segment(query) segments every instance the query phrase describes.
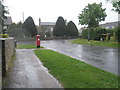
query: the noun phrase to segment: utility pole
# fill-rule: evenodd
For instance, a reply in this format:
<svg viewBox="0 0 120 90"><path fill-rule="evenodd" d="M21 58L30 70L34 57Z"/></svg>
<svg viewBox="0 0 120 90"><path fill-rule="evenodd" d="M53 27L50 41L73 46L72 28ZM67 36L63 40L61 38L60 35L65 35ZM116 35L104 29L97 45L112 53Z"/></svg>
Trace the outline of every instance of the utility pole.
<svg viewBox="0 0 120 90"><path fill-rule="evenodd" d="M24 22L24 11L22 14L23 20L23 24Z"/></svg>

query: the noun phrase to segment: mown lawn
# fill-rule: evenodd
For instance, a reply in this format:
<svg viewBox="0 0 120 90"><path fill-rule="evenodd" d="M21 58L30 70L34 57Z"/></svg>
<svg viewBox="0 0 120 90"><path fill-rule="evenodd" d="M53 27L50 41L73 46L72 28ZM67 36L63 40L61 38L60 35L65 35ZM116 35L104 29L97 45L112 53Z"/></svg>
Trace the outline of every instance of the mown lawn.
<svg viewBox="0 0 120 90"><path fill-rule="evenodd" d="M65 88L118 88L118 76L111 73L97 68L85 63L80 61L64 55L54 51L50 50L43 49L41 50L36 50L34 51L38 58L42 61L44 66L48 68L49 72L55 76L60 82L63 86Z"/></svg>
<svg viewBox="0 0 120 90"><path fill-rule="evenodd" d="M107 47L118 48L119 47L120 49L120 43L111 41L100 41L90 40L89 43L87 39L83 39L79 38L74 40L72 40L68 42L76 44L89 45L93 45L98 46Z"/></svg>
<svg viewBox="0 0 120 90"><path fill-rule="evenodd" d="M17 49L36 49L38 47L35 45L25 44L21 45L23 44L19 45L17 45ZM39 48L44 48L42 46Z"/></svg>

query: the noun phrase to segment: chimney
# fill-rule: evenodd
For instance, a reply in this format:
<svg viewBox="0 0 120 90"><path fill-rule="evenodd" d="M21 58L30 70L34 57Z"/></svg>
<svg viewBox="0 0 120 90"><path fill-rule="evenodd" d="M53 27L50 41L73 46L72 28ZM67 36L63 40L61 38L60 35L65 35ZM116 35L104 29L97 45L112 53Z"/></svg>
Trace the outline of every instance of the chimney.
<svg viewBox="0 0 120 90"><path fill-rule="evenodd" d="M41 19L39 17L39 25L41 28Z"/></svg>

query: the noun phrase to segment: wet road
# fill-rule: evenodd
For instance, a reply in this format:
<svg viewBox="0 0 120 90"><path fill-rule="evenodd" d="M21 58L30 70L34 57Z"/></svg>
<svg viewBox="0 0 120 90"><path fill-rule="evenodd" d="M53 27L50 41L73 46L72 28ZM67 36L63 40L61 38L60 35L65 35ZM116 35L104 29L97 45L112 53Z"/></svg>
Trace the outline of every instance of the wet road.
<svg viewBox="0 0 120 90"><path fill-rule="evenodd" d="M113 73L115 74L118 74L118 49L103 47L93 46L81 45L68 43L67 40L49 40L47 41L41 41L41 45L49 49L51 49L67 55L82 61L92 65L94 66Z"/></svg>

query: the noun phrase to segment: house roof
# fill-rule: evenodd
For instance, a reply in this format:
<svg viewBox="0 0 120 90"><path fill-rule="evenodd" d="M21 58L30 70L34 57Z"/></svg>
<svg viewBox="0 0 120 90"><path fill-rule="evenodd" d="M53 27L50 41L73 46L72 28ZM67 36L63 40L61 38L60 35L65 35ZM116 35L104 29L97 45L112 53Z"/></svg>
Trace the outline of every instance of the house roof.
<svg viewBox="0 0 120 90"><path fill-rule="evenodd" d="M116 27L120 26L120 21L115 21L117 22L111 22L103 24L100 24L101 28L102 27L114 26Z"/></svg>
<svg viewBox="0 0 120 90"><path fill-rule="evenodd" d="M41 22L41 25L55 25L55 22Z"/></svg>
<svg viewBox="0 0 120 90"><path fill-rule="evenodd" d="M8 25L12 24L12 20L10 16L7 16L7 19L4 19L4 25L8 26Z"/></svg>

